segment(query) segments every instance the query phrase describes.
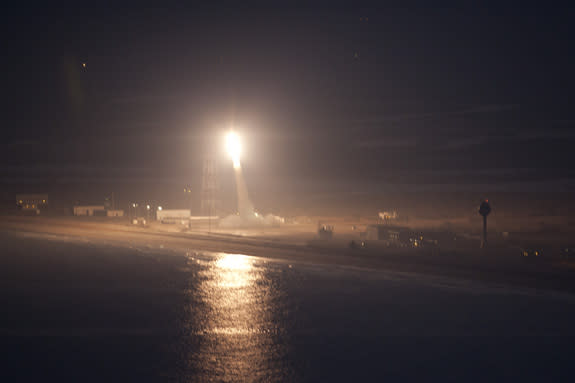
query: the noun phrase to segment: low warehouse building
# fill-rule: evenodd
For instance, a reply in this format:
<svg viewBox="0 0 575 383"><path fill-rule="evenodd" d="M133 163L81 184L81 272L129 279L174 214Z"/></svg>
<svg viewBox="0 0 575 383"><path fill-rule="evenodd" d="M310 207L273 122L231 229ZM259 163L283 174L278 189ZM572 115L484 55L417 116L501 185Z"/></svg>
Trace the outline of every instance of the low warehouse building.
<svg viewBox="0 0 575 383"><path fill-rule="evenodd" d="M366 229L366 239L371 240L375 240L386 241L390 245L402 247L409 246L418 246L421 239L422 239L419 233L415 233L407 228L398 226L381 224L375 225L368 225Z"/></svg>
<svg viewBox="0 0 575 383"><path fill-rule="evenodd" d="M156 214L157 220L164 224L188 224L190 220L191 215L190 210L180 209L167 209L169 210L163 209L165 210L158 210Z"/></svg>
<svg viewBox="0 0 575 383"><path fill-rule="evenodd" d="M87 206L74 206L74 215L77 216L106 216L105 206L101 205L89 205Z"/></svg>
<svg viewBox="0 0 575 383"><path fill-rule="evenodd" d="M124 211L122 210L107 210L107 212L106 212L108 217L123 217L124 215Z"/></svg>

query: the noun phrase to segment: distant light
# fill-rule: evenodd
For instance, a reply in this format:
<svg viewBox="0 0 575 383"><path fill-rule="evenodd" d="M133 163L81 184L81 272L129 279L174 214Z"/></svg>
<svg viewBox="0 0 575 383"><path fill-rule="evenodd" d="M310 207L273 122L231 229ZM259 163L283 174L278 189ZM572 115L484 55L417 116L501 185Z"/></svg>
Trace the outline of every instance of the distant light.
<svg viewBox="0 0 575 383"><path fill-rule="evenodd" d="M239 168L240 166L241 144L239 137L235 132L232 131L228 133L226 138L227 150L233 162L233 165L235 169Z"/></svg>
<svg viewBox="0 0 575 383"><path fill-rule="evenodd" d="M162 211L162 206L158 206L158 210L161 211Z"/></svg>
<svg viewBox="0 0 575 383"><path fill-rule="evenodd" d="M82 63L82 66L85 70L86 66L86 63Z"/></svg>
<svg viewBox="0 0 575 383"><path fill-rule="evenodd" d="M150 208L150 205L146 205L146 207L149 211Z"/></svg>

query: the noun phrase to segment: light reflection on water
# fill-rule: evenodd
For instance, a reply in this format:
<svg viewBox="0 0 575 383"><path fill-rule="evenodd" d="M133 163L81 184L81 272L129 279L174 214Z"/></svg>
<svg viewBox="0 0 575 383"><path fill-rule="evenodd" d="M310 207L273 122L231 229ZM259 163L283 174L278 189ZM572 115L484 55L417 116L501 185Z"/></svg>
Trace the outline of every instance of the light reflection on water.
<svg viewBox="0 0 575 383"><path fill-rule="evenodd" d="M216 281L219 287L224 288L244 288L254 282L258 277L253 267L253 261L246 256L241 254L225 254L215 262L217 276Z"/></svg>
<svg viewBox="0 0 575 383"><path fill-rule="evenodd" d="M200 268L189 292L197 304L190 309L189 336L199 338L196 349L188 350L187 354L193 371L192 375L200 380L225 381L258 380L268 381L286 379L289 375L287 370L281 366L281 361L287 352L285 343L281 339L281 319L278 315L281 309L278 305L280 293L270 279L269 270L259 265L255 259L241 254L217 254L214 259L205 258L197 263Z"/></svg>
<svg viewBox="0 0 575 383"><path fill-rule="evenodd" d="M256 333L255 326L264 324L259 316L261 312L261 305L265 304L263 292L256 289L256 282L262 279L262 275L254 268L253 261L249 257L239 254L223 254L217 258L213 265L202 273L206 277L200 286L200 290L203 298L210 308L209 323L204 331L208 333L234 335Z"/></svg>

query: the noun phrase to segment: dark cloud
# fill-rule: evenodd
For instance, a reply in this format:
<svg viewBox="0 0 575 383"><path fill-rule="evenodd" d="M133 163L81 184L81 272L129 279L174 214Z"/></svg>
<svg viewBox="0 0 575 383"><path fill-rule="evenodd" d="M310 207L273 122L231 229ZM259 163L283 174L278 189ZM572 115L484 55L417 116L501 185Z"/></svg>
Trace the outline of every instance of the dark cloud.
<svg viewBox="0 0 575 383"><path fill-rule="evenodd" d="M517 104L504 104L502 105L488 104L444 112L411 113L405 114L394 114L384 115L367 119L358 119L351 122L352 125L384 125L385 123L410 121L417 120L426 120L433 119L446 120L455 117L479 114L490 114L509 111L518 110L520 106Z"/></svg>
<svg viewBox="0 0 575 383"><path fill-rule="evenodd" d="M418 138L400 138L392 136L387 137L368 140L361 140L356 142L356 146L363 148L379 148L383 149L388 148L412 148L418 145Z"/></svg>

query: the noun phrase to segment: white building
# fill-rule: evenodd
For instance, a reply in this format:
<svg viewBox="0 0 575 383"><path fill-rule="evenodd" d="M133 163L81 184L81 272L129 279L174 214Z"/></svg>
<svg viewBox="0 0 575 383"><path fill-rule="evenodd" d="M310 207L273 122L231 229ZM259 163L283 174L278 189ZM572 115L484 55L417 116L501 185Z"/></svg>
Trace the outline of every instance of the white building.
<svg viewBox="0 0 575 383"><path fill-rule="evenodd" d="M124 215L124 211L122 210L107 210L107 216L110 217L123 217Z"/></svg>
<svg viewBox="0 0 575 383"><path fill-rule="evenodd" d="M162 223L169 224L186 224L189 222L191 214L190 215L190 210L180 209L167 209L169 210L163 209L165 210L158 210L156 213L157 220Z"/></svg>
<svg viewBox="0 0 575 383"><path fill-rule="evenodd" d="M89 205L87 206L74 206L74 215L77 216L88 216L101 215L105 216L106 215L105 211L105 207L102 205Z"/></svg>

